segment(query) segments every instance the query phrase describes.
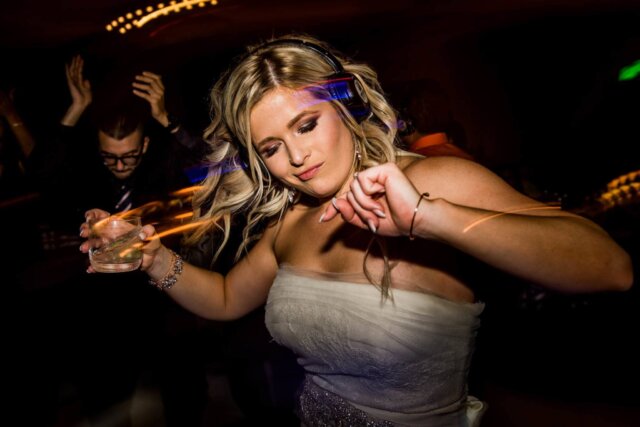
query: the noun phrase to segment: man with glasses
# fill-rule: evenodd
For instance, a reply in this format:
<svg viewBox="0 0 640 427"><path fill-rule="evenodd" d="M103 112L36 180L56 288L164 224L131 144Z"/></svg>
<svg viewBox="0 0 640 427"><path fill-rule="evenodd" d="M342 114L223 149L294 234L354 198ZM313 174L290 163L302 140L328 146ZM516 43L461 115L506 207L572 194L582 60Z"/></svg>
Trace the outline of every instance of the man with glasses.
<svg viewBox="0 0 640 427"><path fill-rule="evenodd" d="M181 128L177 120L167 113L164 104L164 88L160 76L147 72L137 75L131 87L131 83L114 78L109 80L117 86L102 89L98 101L94 103L94 92L89 81L83 76L84 62L81 56L75 56L66 67L67 83L72 102L61 120L61 131L49 167L48 175L56 177L54 182L47 185L59 187L52 191L62 201L76 206L72 221L77 221L77 215L84 214L85 210L98 207L113 213L129 210L151 201L166 198L170 192L190 184L183 170L194 163L202 153L196 145ZM92 106L92 124L82 119ZM153 126L145 126L148 122Z"/></svg>
<svg viewBox="0 0 640 427"><path fill-rule="evenodd" d="M126 211L132 208L135 201L137 205L155 198L162 198L167 196L159 193L166 192L172 189L170 183L163 183L160 189L150 181L148 166L145 157L148 151L150 143L150 137L145 134L143 124L137 119L122 115L111 116L107 115L105 120L99 121L98 140L98 152L104 166L112 176L111 182L112 198L109 203L111 212L119 212ZM152 158L157 173L158 162L163 159ZM161 178L155 180L156 184L162 182ZM180 183L186 185L186 180ZM162 163L168 164L168 160Z"/></svg>
<svg viewBox="0 0 640 427"><path fill-rule="evenodd" d="M208 394L204 366L189 348L199 320L176 305L167 303L167 298L149 285L146 276L140 272L89 275L85 273L87 259L85 255L76 264L46 271L64 277L53 286L44 309L36 315L41 319L43 341L56 342L57 350L47 362L76 388L76 397L83 417L96 424L112 423L116 426L130 426L131 402L144 373L152 372L162 394L164 407L164 426L199 426ZM176 141L177 121L165 112L160 77L150 73L142 73L133 86L135 90L132 95L131 82L109 77L110 89L102 88L95 100L90 82L83 77L83 59L77 56L67 65L67 81L72 101L60 123L59 135L47 143L49 150L41 151L47 215L42 217L49 229L43 235L60 234L59 245L49 244L48 257L55 259L58 266L66 254L63 249L74 247L73 254L77 255L78 224L88 209L99 208L113 213L131 210L151 202L170 200L172 192L191 185L183 170L193 162L193 148Z"/></svg>
<svg viewBox="0 0 640 427"><path fill-rule="evenodd" d="M113 174L121 179L123 179L131 175L135 168L139 163L148 146L149 138L145 136L141 144L142 135L141 131L136 130L134 133L126 137L120 141L100 131L99 133L100 151L104 164ZM114 154L122 150L126 150L124 154ZM132 150L127 150L131 146L137 146Z"/></svg>

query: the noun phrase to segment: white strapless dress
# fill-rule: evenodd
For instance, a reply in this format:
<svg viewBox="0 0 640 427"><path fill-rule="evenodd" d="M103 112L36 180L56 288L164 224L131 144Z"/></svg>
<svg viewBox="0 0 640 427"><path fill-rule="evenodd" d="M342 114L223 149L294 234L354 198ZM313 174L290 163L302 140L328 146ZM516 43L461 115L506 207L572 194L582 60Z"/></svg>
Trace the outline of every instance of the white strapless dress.
<svg viewBox="0 0 640 427"><path fill-rule="evenodd" d="M301 393L299 415L303 424L309 426L342 425L476 426L487 405L467 394L467 378L481 312L485 308L483 303L458 303L425 293L392 289L393 299L382 303L380 291L357 275L317 273L282 265L270 291L266 307L266 325L276 342L291 349L299 356L298 361L305 370L306 379Z"/></svg>

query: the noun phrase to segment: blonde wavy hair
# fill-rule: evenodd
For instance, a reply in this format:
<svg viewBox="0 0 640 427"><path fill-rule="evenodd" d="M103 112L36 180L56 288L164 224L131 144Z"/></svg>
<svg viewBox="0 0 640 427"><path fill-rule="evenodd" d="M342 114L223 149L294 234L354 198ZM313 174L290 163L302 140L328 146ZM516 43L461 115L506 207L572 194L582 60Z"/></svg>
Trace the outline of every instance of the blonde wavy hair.
<svg viewBox="0 0 640 427"><path fill-rule="evenodd" d="M241 245L236 254L237 260L251 242L260 238L259 225L282 218L289 204L289 189L272 177L254 148L251 139L250 114L254 106L270 91L278 87L309 90L313 95L332 104L349 130L362 157L354 160L354 170L359 170L382 163L395 161L396 114L384 96L375 72L368 65L356 63L333 51L325 43L305 35L286 35L249 48L247 54L215 84L210 93L212 122L205 131L205 138L211 147L209 174L202 184L202 189L193 196L194 220L199 224L186 240L186 244L195 244L208 233L221 233L223 239L215 239L221 244L215 251L213 262L218 257L229 240L233 216L239 214L246 216ZM335 71L331 64L318 52L300 43L286 43L285 39L297 39L320 46L333 54L340 62L346 72L352 74L362 85L370 104L371 115L359 124L343 105L332 98L321 83ZM283 43L272 43L281 39Z"/></svg>

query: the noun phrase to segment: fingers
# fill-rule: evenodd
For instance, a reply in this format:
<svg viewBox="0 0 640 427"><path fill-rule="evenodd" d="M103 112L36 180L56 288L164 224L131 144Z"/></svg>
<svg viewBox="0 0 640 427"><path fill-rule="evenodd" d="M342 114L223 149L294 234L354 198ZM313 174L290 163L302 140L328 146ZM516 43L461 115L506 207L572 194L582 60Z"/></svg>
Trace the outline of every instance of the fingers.
<svg viewBox="0 0 640 427"><path fill-rule="evenodd" d="M327 222L339 215L347 222L355 226L368 229L375 233L386 235L399 235L402 226L411 215L415 201L416 190L412 184L397 166L390 163L369 168L354 175L354 179L349 184L349 191L336 199L331 205L327 207L320 218L320 222Z"/></svg>
<svg viewBox="0 0 640 427"><path fill-rule="evenodd" d="M89 237L90 233L90 226L89 224L85 222L86 223L81 224L80 229L80 234L79 232L80 237Z"/></svg>
<svg viewBox="0 0 640 427"><path fill-rule="evenodd" d="M90 209L92 210L88 210L85 214L85 219L88 223L89 222L106 218L110 216L110 213L106 211L99 209Z"/></svg>
<svg viewBox="0 0 640 427"><path fill-rule="evenodd" d="M77 84L82 80L83 65L84 61L80 55L75 55L70 64L67 68L68 74L73 82Z"/></svg>
<svg viewBox="0 0 640 427"><path fill-rule="evenodd" d="M141 74L136 76L134 82L132 82L133 90L133 94L145 100L150 104L152 116L164 126L168 125L167 113L165 109L164 92L164 87L160 76L149 72L145 71Z"/></svg>
<svg viewBox="0 0 640 427"><path fill-rule="evenodd" d="M98 221L108 217L111 215L107 212L99 209L93 209L85 212L85 221L80 227L80 231L79 235L84 238L87 238L88 240L82 243L79 248L82 253L87 253L90 248L95 247L99 247L101 243L100 239L90 239L91 233L91 225Z"/></svg>
<svg viewBox="0 0 640 427"><path fill-rule="evenodd" d="M139 90L133 89L133 94L137 96L146 100L147 101L151 102L151 97L148 92L143 90Z"/></svg>
<svg viewBox="0 0 640 427"><path fill-rule="evenodd" d="M72 59L69 64L65 64L65 73L68 85L74 102L80 102L87 104L91 102L91 87L90 82L83 77L83 71L84 61L80 55L76 55Z"/></svg>
<svg viewBox="0 0 640 427"><path fill-rule="evenodd" d="M384 210L384 206L375 200L377 198L384 193L384 186L374 183L368 187L369 194L366 193L359 179L358 173L356 173L350 185L350 191L339 197L332 199L332 203L328 206L320 217L319 222L328 222L340 214L345 221L360 228L367 228L375 233L378 228L379 218L387 218Z"/></svg>
<svg viewBox="0 0 640 427"><path fill-rule="evenodd" d="M342 216L343 220L359 228L367 228L374 230L378 226L374 224L373 229L371 227L366 221L362 221L354 206L355 202L354 199L349 200L349 197L353 197L349 192L337 198L333 198L330 205L325 209L318 222L326 222L330 221L338 215Z"/></svg>
<svg viewBox="0 0 640 427"><path fill-rule="evenodd" d="M144 73L135 76L135 80L132 84L132 86L140 90L149 92L150 93L152 92L158 95L163 95L165 90L165 89L160 76L156 74L146 71L142 72Z"/></svg>
<svg viewBox="0 0 640 427"><path fill-rule="evenodd" d="M145 243L143 247L143 252L146 248L147 251L153 251L160 247L160 239L156 236L158 236L155 229L152 225L148 224L143 226L139 236Z"/></svg>
<svg viewBox="0 0 640 427"><path fill-rule="evenodd" d="M349 220L345 219L352 224L357 226L361 228L369 228L371 232L376 233L378 226L378 219L372 213L361 206L355 198L353 192L349 192L347 195L347 201L349 202L354 214Z"/></svg>
<svg viewBox="0 0 640 427"><path fill-rule="evenodd" d="M322 214L318 221L321 223L330 221L340 214L341 214L340 207L340 203L338 199L334 197L329 205ZM343 208L349 209L348 205Z"/></svg>
<svg viewBox="0 0 640 427"><path fill-rule="evenodd" d="M72 80L71 77L71 75L70 64L65 64L65 73L68 84L70 84Z"/></svg>
<svg viewBox="0 0 640 427"><path fill-rule="evenodd" d="M385 218L386 216L383 205L376 201L384 192L384 187L380 188L380 185L370 185L367 192L361 183L358 175L357 174L352 182L350 188L355 201L361 210L370 212L379 218Z"/></svg>
<svg viewBox="0 0 640 427"><path fill-rule="evenodd" d="M79 248L80 252L84 253L88 253L90 249L100 248L102 246L108 242L103 238L88 238L86 241L81 244Z"/></svg>
<svg viewBox="0 0 640 427"><path fill-rule="evenodd" d="M144 244L141 249L143 254L143 257L141 266L141 270L146 271L153 263L155 259L158 252L162 246L161 242L155 229L152 225L145 225L142 229L140 236Z"/></svg>
<svg viewBox="0 0 640 427"><path fill-rule="evenodd" d="M374 233L378 231L379 223L381 218L386 218L385 207L380 203L376 199L382 195L380 186L370 186L370 190L379 190L367 195L359 180L358 174L355 174L353 180L350 185L350 191L346 193L343 197L336 199L334 197L331 207L326 210L322 222L331 220L339 212L345 221L360 228L367 228Z"/></svg>
<svg viewBox="0 0 640 427"><path fill-rule="evenodd" d="M159 75L148 71L144 71L140 74L135 76L135 80L144 82L153 86L158 89L164 90L164 86L162 81L162 77Z"/></svg>

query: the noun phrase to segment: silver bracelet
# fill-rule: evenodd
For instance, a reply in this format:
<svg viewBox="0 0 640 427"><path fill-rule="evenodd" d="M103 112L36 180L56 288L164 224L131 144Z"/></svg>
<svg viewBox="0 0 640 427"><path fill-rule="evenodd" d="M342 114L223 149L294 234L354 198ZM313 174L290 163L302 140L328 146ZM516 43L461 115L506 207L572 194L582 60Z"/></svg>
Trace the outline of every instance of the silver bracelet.
<svg viewBox="0 0 640 427"><path fill-rule="evenodd" d="M417 213L419 209L420 204L424 198L428 198L430 196L428 192L426 192L421 194L417 203L414 209L408 236L410 241L415 239L415 235L413 233L414 225Z"/></svg>
<svg viewBox="0 0 640 427"><path fill-rule="evenodd" d="M181 256L175 252L169 249L172 255L172 265L168 272L163 279L157 281L149 278L149 283L154 286L161 291L165 291L171 288L177 281L179 276L183 270L183 266L184 262Z"/></svg>

